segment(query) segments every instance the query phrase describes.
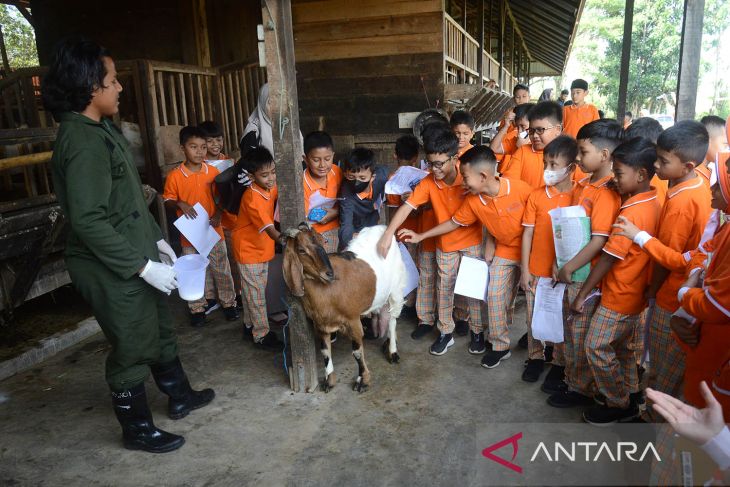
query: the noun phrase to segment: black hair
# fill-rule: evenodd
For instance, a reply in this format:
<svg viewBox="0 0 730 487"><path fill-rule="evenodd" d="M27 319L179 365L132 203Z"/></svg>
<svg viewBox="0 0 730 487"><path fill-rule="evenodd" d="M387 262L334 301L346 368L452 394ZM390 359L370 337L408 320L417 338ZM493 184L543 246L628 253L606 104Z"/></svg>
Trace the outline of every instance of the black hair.
<svg viewBox="0 0 730 487"><path fill-rule="evenodd" d="M451 115L450 122L450 126L453 128L459 125L463 124L469 126L473 130L475 126L475 121L472 115L468 111L462 110L457 110Z"/></svg>
<svg viewBox="0 0 730 487"><path fill-rule="evenodd" d="M515 120L523 118L528 116L529 111L536 105L533 103L526 103L524 104L518 105L513 108L513 111L515 115Z"/></svg>
<svg viewBox="0 0 730 487"><path fill-rule="evenodd" d="M206 138L224 137L223 131L221 125L214 121L205 121L200 123L198 127L206 134Z"/></svg>
<svg viewBox="0 0 730 487"><path fill-rule="evenodd" d="M569 95L570 93L568 89L562 89L561 94L562 95Z"/></svg>
<svg viewBox="0 0 730 487"><path fill-rule="evenodd" d="M633 118L633 115L631 111L626 111L625 113L625 117Z"/></svg>
<svg viewBox="0 0 730 487"><path fill-rule="evenodd" d="M370 169L372 170L375 165L375 155L372 150L365 148L354 148L350 153L345 161L344 169L348 171L357 172L364 169Z"/></svg>
<svg viewBox="0 0 730 487"><path fill-rule="evenodd" d="M656 144L658 138L664 129L659 121L651 117L640 117L640 118L633 120L630 126L624 130L623 138L627 140L638 136L643 137Z"/></svg>
<svg viewBox="0 0 730 487"><path fill-rule="evenodd" d="M307 134L304 140L303 147L304 145L304 153L307 154L314 149L323 148L334 149L334 144L332 138L327 132L321 131L314 131Z"/></svg>
<svg viewBox="0 0 730 487"><path fill-rule="evenodd" d="M274 164L274 159L271 153L268 149L262 146L260 146L247 151L238 162L248 173L253 174L260 169L271 164Z"/></svg>
<svg viewBox="0 0 730 487"><path fill-rule="evenodd" d="M682 163L693 162L697 165L701 164L704 160L709 146L709 135L707 130L702 123L692 120L684 120L677 123L673 126L665 130L657 139L657 148L670 152L678 156Z"/></svg>
<svg viewBox="0 0 730 487"><path fill-rule="evenodd" d="M103 81L107 73L104 64L103 58L110 55L108 51L98 44L84 37L71 37L63 40L56 45L52 61L46 74L43 78L41 89L44 107L53 114L57 121L61 113L68 112L83 112L91 102L93 92L100 87L104 88Z"/></svg>
<svg viewBox="0 0 730 487"><path fill-rule="evenodd" d="M708 132L714 136L725 133L725 121L720 117L716 115L708 115L701 118L700 122L704 125Z"/></svg>
<svg viewBox="0 0 730 487"><path fill-rule="evenodd" d="M524 90L528 92L529 94L529 88L527 85L520 83L519 83L515 85L513 89L513 97L516 96L517 91Z"/></svg>
<svg viewBox="0 0 730 487"><path fill-rule="evenodd" d="M179 135L179 139L180 145L185 145L190 139L195 138L200 138L204 140L206 139L206 133L197 126L185 126L180 130Z"/></svg>
<svg viewBox="0 0 730 487"><path fill-rule="evenodd" d="M438 133L442 131L451 131L451 127L449 123L443 120L435 120L428 123L422 128L421 133L421 139L424 140L432 136L432 134Z"/></svg>
<svg viewBox="0 0 730 487"><path fill-rule="evenodd" d="M591 122L581 127L578 132L576 138L578 140L590 140L591 144L600 150L607 149L610 151L614 150L621 142L623 133L622 125L617 120L611 119L599 119Z"/></svg>
<svg viewBox="0 0 730 487"><path fill-rule="evenodd" d="M635 137L620 144L613 150L612 155L614 160L631 167L638 171L640 169L646 169L648 178L651 179L655 173L655 169L654 164L657 159L656 146L646 138L642 137Z"/></svg>
<svg viewBox="0 0 730 487"><path fill-rule="evenodd" d="M483 164L488 164L492 170L496 170L497 162L495 154L488 146L481 145L483 146L475 146L465 152L460 158L460 164L473 166Z"/></svg>
<svg viewBox="0 0 730 487"><path fill-rule="evenodd" d="M417 138L414 135L408 134L400 137L396 140L395 147L395 151L396 157L400 160L410 160L417 156L419 152L419 143Z"/></svg>
<svg viewBox="0 0 730 487"><path fill-rule="evenodd" d="M604 119L605 118L605 114L604 111L599 109L598 111L599 117L600 119Z"/></svg>
<svg viewBox="0 0 730 487"><path fill-rule="evenodd" d="M562 135L552 141L544 147L543 156L548 157L562 158L568 161L569 165L573 163L577 160L578 148L577 142L572 136Z"/></svg>
<svg viewBox="0 0 730 487"><path fill-rule="evenodd" d="M562 124L563 119L562 115L563 115L562 107L556 102L552 101L544 101L536 104L528 113L528 118L530 122L545 119L550 119L559 124Z"/></svg>
<svg viewBox="0 0 730 487"><path fill-rule="evenodd" d="M428 137L424 137L424 150L426 154L446 154L450 156L456 155L458 151L458 140L455 134L450 130L442 130L440 131L429 131Z"/></svg>

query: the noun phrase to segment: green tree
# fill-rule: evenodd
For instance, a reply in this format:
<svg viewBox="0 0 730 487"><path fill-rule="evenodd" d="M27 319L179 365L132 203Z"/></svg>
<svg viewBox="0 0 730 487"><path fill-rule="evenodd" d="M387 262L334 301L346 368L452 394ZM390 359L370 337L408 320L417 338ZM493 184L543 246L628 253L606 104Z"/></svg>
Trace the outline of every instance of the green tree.
<svg viewBox="0 0 730 487"><path fill-rule="evenodd" d="M25 67L35 66L39 65L34 30L20 14L15 7L8 6L4 4L0 4L0 24L9 60L10 67L14 69Z"/></svg>

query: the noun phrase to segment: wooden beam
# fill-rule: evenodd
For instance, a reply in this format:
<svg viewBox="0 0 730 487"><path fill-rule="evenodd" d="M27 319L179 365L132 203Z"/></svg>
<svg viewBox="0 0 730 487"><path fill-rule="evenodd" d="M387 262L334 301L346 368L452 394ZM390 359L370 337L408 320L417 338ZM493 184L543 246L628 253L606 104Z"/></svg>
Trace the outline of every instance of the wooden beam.
<svg viewBox="0 0 730 487"><path fill-rule="evenodd" d="M479 85L484 86L484 53L483 55L485 44L485 0L477 0L479 3L479 27L478 40L479 44L478 53L478 61Z"/></svg>
<svg viewBox="0 0 730 487"><path fill-rule="evenodd" d="M616 114L616 119L622 124L626 110L627 92L630 64L634 5L634 0L626 0L625 4L624 25L621 62L620 67L620 74L618 98L618 102Z"/></svg>
<svg viewBox="0 0 730 487"><path fill-rule="evenodd" d="M677 84L677 99L675 117L677 121L694 119L702 44L702 35L705 0L685 0L683 24L680 51L679 72Z"/></svg>
<svg viewBox="0 0 730 487"><path fill-rule="evenodd" d="M304 206L302 159L303 148L300 136L298 99L292 21L291 0L262 0L262 16L265 33L265 47L274 143L274 153L278 176L279 198L278 202L282 229L295 227L305 219ZM314 333L306 318L301 302L289 294L289 324L292 359L290 366L290 381L292 389L297 392L314 392L318 384L317 364Z"/></svg>
<svg viewBox="0 0 730 487"><path fill-rule="evenodd" d="M42 152L18 156L8 158L0 159L0 171L18 167L22 167L36 165L46 163L51 161L52 151L45 151L47 152Z"/></svg>

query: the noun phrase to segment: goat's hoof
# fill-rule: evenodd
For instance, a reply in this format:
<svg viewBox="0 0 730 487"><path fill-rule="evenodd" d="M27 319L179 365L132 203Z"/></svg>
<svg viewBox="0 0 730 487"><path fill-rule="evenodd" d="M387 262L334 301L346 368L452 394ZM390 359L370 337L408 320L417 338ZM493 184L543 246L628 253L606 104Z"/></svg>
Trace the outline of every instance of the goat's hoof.
<svg viewBox="0 0 730 487"><path fill-rule="evenodd" d="M362 381L362 377L358 377L354 383L353 386L353 391L357 391L358 393L362 393L367 391L369 387L369 384L367 384Z"/></svg>
<svg viewBox="0 0 730 487"><path fill-rule="evenodd" d="M328 381L324 381L320 383L320 386L323 392L327 393L333 388L326 382Z"/></svg>
<svg viewBox="0 0 730 487"><path fill-rule="evenodd" d="M396 352L394 352L394 353L387 356L389 363L394 364L398 364L400 360L399 354Z"/></svg>

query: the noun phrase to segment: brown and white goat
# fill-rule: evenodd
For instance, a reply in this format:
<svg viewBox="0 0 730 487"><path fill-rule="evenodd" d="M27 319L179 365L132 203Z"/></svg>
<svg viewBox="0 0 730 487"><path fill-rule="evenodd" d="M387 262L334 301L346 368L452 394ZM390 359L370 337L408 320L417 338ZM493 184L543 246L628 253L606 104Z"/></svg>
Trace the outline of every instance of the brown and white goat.
<svg viewBox="0 0 730 487"><path fill-rule="evenodd" d="M297 228L285 231L282 236L285 245L283 270L285 281L292 295L301 298L305 312L313 322L315 332L321 342L321 352L324 356L326 379L322 386L326 393L334 386L336 381L332 359L330 333L339 332L351 338L353 355L358 365L358 374L353 389L362 392L370 386L370 372L365 362L363 344L363 330L360 319L362 315L379 311L378 323L382 326L387 319L388 327L388 337L383 345L383 349L389 362L396 364L399 360L396 344L396 320L403 306L403 292L405 285L405 268L397 245L394 241L386 260L377 255L376 245L385 228L381 226L366 228L352 241L345 252L329 255L324 251L322 236L304 223Z"/></svg>

